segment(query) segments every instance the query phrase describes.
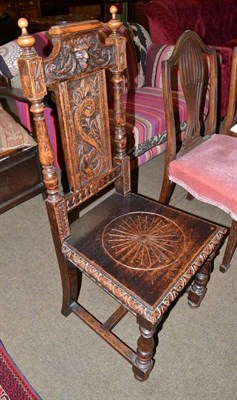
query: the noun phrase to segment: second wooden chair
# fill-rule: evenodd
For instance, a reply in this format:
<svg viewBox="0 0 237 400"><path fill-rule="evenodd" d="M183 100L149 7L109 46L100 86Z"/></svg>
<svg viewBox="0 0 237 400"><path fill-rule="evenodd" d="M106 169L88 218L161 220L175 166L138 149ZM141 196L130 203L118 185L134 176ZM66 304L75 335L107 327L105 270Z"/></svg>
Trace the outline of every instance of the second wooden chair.
<svg viewBox="0 0 237 400"><path fill-rule="evenodd" d="M171 57L163 63L163 89L166 111L167 133L167 145L165 166L163 182L159 200L163 203L168 204L172 194L175 184L180 185L194 197L202 201L213 205L228 213L232 218L232 224L223 260L220 269L223 273L228 269L237 244L237 135L231 132L230 128L234 124L236 115L237 85L237 48L235 48L232 66L229 106L223 134L215 134L217 114L217 81L218 77L216 52L214 47L206 46L195 32L187 31L180 38ZM175 110L172 97L172 81L174 74L174 70L178 71L178 77L185 96L187 108L187 122L186 131L181 135L182 145L177 143ZM205 130L204 123L204 105L205 93L209 90L209 110L208 123Z"/></svg>

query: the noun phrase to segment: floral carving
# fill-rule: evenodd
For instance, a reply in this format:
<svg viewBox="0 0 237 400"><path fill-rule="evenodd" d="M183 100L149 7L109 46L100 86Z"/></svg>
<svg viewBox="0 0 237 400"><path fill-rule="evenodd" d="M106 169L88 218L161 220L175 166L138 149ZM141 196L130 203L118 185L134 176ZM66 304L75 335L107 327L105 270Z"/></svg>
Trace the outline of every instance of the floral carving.
<svg viewBox="0 0 237 400"><path fill-rule="evenodd" d="M80 160L78 168L78 172L81 176L82 183L88 182L97 177L101 172L106 171L104 163L104 152L102 135L103 131L102 129L101 114L100 110L98 106L99 102L99 94L98 75L92 75L92 78L82 79L77 82L77 85L73 91L71 103L73 116L77 134L78 159Z"/></svg>
<svg viewBox="0 0 237 400"><path fill-rule="evenodd" d="M54 58L45 61L45 71L47 82L48 84L52 80L60 80L66 77L68 78L74 75L79 75L84 72L89 72L97 66L104 67L114 63L114 53L113 46L106 46L100 42L97 32L93 32L89 33L86 33L72 39L67 39L65 38L59 42L57 38L54 44L59 46L59 50Z"/></svg>

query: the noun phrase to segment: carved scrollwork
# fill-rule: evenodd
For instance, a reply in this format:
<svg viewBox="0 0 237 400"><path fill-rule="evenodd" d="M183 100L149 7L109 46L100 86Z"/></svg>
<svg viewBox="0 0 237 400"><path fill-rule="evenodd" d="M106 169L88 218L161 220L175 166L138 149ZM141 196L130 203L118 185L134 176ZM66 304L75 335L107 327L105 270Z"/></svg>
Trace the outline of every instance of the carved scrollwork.
<svg viewBox="0 0 237 400"><path fill-rule="evenodd" d="M105 161L105 153L103 139L102 119L99 99L100 91L98 79L99 79L97 74L93 74L88 77L76 81L75 87L72 93L71 105L75 128L76 128L76 140L79 164L77 173L81 175L81 182L83 185L98 177L101 173L106 172Z"/></svg>
<svg viewBox="0 0 237 400"><path fill-rule="evenodd" d="M69 78L75 75L80 75L81 73L88 72L97 67L104 67L109 66L114 63L114 50L113 46L106 46L98 39L98 32L93 32L82 34L78 37L70 39L64 38L58 43L56 39L54 43L59 45L59 50L54 58L45 61L45 71L47 82L48 84L52 80L61 80L65 78Z"/></svg>

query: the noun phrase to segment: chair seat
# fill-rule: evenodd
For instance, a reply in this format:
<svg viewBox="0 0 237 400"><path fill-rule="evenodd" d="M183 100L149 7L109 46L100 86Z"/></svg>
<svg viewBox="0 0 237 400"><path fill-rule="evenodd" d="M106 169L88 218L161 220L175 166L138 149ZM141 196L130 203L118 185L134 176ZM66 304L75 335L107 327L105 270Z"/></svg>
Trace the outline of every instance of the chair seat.
<svg viewBox="0 0 237 400"><path fill-rule="evenodd" d="M165 150L167 137L166 128L166 122L162 89L154 87L143 87L133 92L129 92L124 96L126 121L126 130L128 142L128 153L134 157L136 157L136 165L139 166L146 162L158 154L157 146L159 146L159 153ZM177 119L179 122L178 131L182 130L186 119L186 106L184 96L180 93L174 90L173 96ZM110 114L110 120L113 121L113 105L111 105Z"/></svg>
<svg viewBox="0 0 237 400"><path fill-rule="evenodd" d="M234 220L237 220L237 160L236 156L237 152L237 143L236 138L227 135L215 134L212 137L185 155L181 159L177 159L170 163L169 174L169 179L183 187L196 198L202 201L216 206L229 213Z"/></svg>
<svg viewBox="0 0 237 400"><path fill-rule="evenodd" d="M83 271L133 313L139 314L152 323L156 322L176 297L188 283L203 263L203 256L210 254L213 250L217 229L215 225L198 218L133 194L129 194L124 197L115 193L71 225L72 236L64 242L62 250L67 259ZM194 232L191 236L190 231Z"/></svg>

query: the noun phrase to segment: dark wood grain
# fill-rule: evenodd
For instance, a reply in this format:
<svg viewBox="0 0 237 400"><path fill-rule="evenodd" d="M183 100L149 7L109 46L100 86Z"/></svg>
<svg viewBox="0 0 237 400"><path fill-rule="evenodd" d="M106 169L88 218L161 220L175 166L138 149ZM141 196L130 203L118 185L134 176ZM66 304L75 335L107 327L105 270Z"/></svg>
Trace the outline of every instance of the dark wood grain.
<svg viewBox="0 0 237 400"><path fill-rule="evenodd" d="M102 45L97 32L102 24L96 21L52 27L50 31L53 42L53 50L49 57L43 60L32 50L33 42L26 30L27 23L24 19L19 22L23 32L18 42L24 51L18 63L24 93L32 103L31 109L35 122L45 186L48 194L46 204L61 275L63 296L62 313L66 316L73 312L96 332L128 361L132 364L135 377L142 382L148 378L154 363L153 359L156 329L166 311L177 297L207 262L206 275L210 273L210 258L215 252L225 232L223 228L158 203L130 193L130 160L126 152L125 116L123 103L124 71L126 67L125 39L117 33L122 23L116 19L116 7L111 7L112 18L109 24L111 34ZM60 123L60 130L66 163L70 192L63 195L59 190L58 179L53 163L53 155L45 124L43 99L49 87L54 91ZM78 302L81 283L81 274L85 274L119 303L119 308L104 322L99 321ZM111 331L128 311L136 316L140 334L135 352ZM95 195L98 201L99 193L114 182L115 193L92 208L86 214L70 224L68 214L78 206L82 206ZM115 156L111 154L110 129L106 86L108 82L105 70L111 71L114 103L114 128ZM208 281L199 275L194 282L192 302L199 306ZM199 283L204 290L196 289Z"/></svg>

